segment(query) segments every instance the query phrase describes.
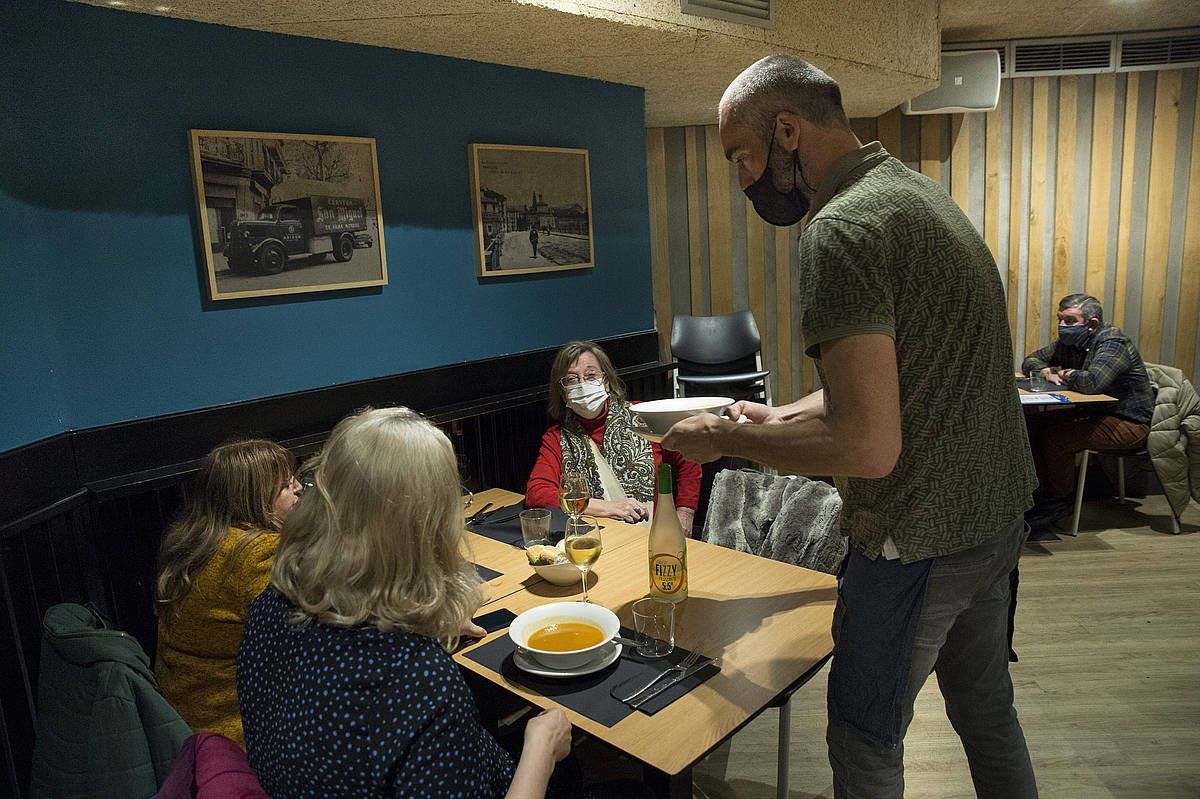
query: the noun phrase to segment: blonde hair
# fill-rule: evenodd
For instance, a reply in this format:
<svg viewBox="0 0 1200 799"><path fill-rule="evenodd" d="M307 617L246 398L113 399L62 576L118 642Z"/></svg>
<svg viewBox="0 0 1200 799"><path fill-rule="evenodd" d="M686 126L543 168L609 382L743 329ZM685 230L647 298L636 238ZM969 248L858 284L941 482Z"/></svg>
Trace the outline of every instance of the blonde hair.
<svg viewBox="0 0 1200 799"><path fill-rule="evenodd" d="M301 623L310 620L337 626L368 624L384 631L401 630L431 637L452 648L457 642L461 627L482 601L479 576L460 551L464 534L459 496L456 459L449 441L441 431L412 410L399 407L364 411L339 422L314 465L309 496L289 516L284 526L270 581L299 610L292 620Z"/></svg>
<svg viewBox="0 0 1200 799"><path fill-rule="evenodd" d="M179 604L190 592L194 576L208 563L232 529L242 529L244 533L236 545L239 550L265 532L278 532L281 526L273 511L274 500L292 478L296 461L291 453L271 441L254 439L222 444L206 455L194 479L188 503L179 518L170 526L161 543L158 563L157 600L159 611L170 619L178 610Z"/></svg>
<svg viewBox="0 0 1200 799"><path fill-rule="evenodd" d="M548 386L548 414L554 421L561 422L566 418L567 408L563 388L560 381L579 357L586 353L592 354L596 359L606 380L609 396L618 403L623 403L626 399L626 388L610 358L595 341L573 341L566 344L557 352L551 368Z"/></svg>

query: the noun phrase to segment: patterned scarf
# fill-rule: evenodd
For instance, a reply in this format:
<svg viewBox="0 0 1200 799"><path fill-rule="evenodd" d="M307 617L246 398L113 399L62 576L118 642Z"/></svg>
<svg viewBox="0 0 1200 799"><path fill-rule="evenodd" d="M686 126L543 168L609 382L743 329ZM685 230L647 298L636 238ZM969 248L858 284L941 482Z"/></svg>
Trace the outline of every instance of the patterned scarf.
<svg viewBox="0 0 1200 799"><path fill-rule="evenodd" d="M643 502L651 502L654 497L654 463L651 443L632 432L633 423L629 403L610 401L600 453L608 462L627 496ZM590 487L590 495L595 498L605 498L592 449L588 442L589 436L576 415L569 412L561 427L560 438L563 460L563 474L579 473L584 475Z"/></svg>

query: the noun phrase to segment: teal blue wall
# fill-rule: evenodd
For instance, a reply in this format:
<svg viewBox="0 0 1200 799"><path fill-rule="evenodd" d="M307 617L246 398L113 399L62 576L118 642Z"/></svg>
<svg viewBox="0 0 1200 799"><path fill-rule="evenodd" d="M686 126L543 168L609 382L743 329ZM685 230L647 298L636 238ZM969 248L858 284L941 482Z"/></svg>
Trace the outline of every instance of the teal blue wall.
<svg viewBox="0 0 1200 799"><path fill-rule="evenodd" d="M0 451L56 432L555 345L569 339L614 335L653 328L642 90L633 87L440 57L199 24L60 2L17 1L0 8L0 278L0 329L4 406L0 416ZM188 128L366 135L377 139L390 284L380 291L270 302L206 303L197 263L200 247L187 146ZM467 151L472 141L580 147L590 150L597 267L591 270L482 282L475 275Z"/></svg>

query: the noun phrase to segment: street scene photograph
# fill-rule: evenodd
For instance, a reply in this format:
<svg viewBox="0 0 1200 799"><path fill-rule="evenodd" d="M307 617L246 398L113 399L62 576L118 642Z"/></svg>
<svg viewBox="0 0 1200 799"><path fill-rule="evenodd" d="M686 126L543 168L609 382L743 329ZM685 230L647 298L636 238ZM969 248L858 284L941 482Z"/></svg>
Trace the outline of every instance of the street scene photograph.
<svg viewBox="0 0 1200 799"><path fill-rule="evenodd" d="M203 231L210 298L214 300L383 285L387 283L374 139L323 137L219 131L192 131L192 158Z"/></svg>
<svg viewBox="0 0 1200 799"><path fill-rule="evenodd" d="M593 252L588 155L586 150L477 144L471 146L476 230L479 246L479 272L481 276L583 268L593 266Z"/></svg>

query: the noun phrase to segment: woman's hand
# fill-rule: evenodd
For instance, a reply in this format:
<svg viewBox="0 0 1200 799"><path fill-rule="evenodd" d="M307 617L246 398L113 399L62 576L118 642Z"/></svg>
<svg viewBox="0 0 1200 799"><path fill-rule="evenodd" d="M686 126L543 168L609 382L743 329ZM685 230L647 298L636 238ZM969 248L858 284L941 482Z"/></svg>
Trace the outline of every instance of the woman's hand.
<svg viewBox="0 0 1200 799"><path fill-rule="evenodd" d="M555 764L567 756L570 752L572 727L562 709L546 710L526 723L523 749L512 781L506 794L506 799L544 799L548 783Z"/></svg>
<svg viewBox="0 0 1200 799"><path fill-rule="evenodd" d="M527 723L524 738L525 752L548 755L555 764L570 754L572 726L563 711L558 708L544 711Z"/></svg>
<svg viewBox="0 0 1200 799"><path fill-rule="evenodd" d="M480 626L474 623L472 619L469 618L464 621L459 634L461 638L481 638L487 635L487 631Z"/></svg>
<svg viewBox="0 0 1200 799"><path fill-rule="evenodd" d="M629 523L636 523L647 518L648 512L645 504L635 499L607 500L592 497L584 513L592 515L620 520Z"/></svg>
<svg viewBox="0 0 1200 799"><path fill-rule="evenodd" d="M779 418L775 408L760 403L743 400L734 403L726 408L724 415L736 422L740 417L745 416L749 422L760 424L780 422Z"/></svg>
<svg viewBox="0 0 1200 799"><path fill-rule="evenodd" d="M685 537L692 538L693 527L694 523L695 509L684 507L677 507L677 514L679 521L684 533Z"/></svg>

